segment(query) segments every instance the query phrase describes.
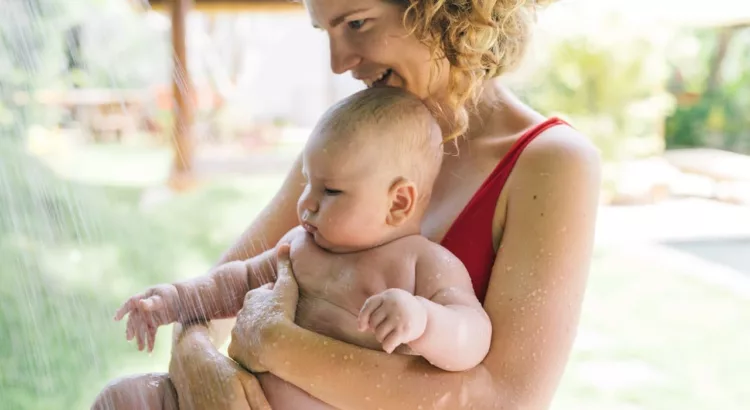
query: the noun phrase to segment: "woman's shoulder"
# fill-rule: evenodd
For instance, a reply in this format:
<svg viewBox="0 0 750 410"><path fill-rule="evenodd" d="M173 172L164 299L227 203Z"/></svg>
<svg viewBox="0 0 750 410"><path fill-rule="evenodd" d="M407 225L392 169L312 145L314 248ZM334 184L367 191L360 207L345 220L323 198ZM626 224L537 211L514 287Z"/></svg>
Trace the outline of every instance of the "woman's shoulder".
<svg viewBox="0 0 750 410"><path fill-rule="evenodd" d="M555 126L549 127L540 132L528 145L519 156L509 183L520 187L527 184L537 185L542 182L546 184L584 184L590 180L590 189L598 189L598 178L601 171L601 164L600 151L588 137L563 121Z"/></svg>
<svg viewBox="0 0 750 410"><path fill-rule="evenodd" d="M538 169L557 170L572 168L592 171L599 168L601 160L599 150L590 139L585 135L566 123L562 122L557 125L544 130L530 143L519 157L517 166L520 173L533 172ZM540 175L538 177L550 177L551 175Z"/></svg>

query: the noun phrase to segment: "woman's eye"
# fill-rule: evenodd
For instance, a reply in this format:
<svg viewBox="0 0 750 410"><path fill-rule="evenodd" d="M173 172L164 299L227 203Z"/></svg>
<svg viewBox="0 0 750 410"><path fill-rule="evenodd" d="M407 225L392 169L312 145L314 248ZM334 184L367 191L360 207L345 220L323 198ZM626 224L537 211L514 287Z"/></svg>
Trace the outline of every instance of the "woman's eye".
<svg viewBox="0 0 750 410"><path fill-rule="evenodd" d="M347 23L350 29L357 30L361 29L365 23L367 19L357 19L359 20L354 20L350 21Z"/></svg>
<svg viewBox="0 0 750 410"><path fill-rule="evenodd" d="M339 195L343 192L340 190L325 188L324 191L325 194L331 196Z"/></svg>

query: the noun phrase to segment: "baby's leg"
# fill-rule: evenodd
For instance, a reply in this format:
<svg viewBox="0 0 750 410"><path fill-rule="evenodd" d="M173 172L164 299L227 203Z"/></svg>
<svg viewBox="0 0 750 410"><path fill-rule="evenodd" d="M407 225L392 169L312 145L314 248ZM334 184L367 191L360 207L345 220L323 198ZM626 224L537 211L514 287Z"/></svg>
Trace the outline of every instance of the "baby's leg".
<svg viewBox="0 0 750 410"><path fill-rule="evenodd" d="M150 373L136 376L130 376L114 380L100 392L91 408L93 410L124 410L133 409L156 410L179 410L177 393L167 373Z"/></svg>

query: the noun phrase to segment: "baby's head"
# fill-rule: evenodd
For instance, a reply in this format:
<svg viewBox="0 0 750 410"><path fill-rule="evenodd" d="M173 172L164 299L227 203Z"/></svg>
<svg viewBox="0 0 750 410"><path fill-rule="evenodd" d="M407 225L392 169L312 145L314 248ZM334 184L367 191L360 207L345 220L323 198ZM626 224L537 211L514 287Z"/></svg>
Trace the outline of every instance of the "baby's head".
<svg viewBox="0 0 750 410"><path fill-rule="evenodd" d="M298 202L298 215L303 226L314 235L316 242L322 247L335 252L349 252L371 248L405 235L419 233L420 221L428 204L433 184L440 168L442 157L442 136L439 126L429 110L419 98L398 88L383 87L363 90L341 101L329 109L315 127L303 152L303 172L308 182Z"/></svg>

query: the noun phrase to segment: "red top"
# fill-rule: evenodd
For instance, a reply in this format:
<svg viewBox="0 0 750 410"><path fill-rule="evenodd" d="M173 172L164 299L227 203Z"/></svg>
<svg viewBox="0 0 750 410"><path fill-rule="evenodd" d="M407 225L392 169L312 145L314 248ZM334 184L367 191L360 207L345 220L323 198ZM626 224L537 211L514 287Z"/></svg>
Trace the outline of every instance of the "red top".
<svg viewBox="0 0 750 410"><path fill-rule="evenodd" d="M493 244L492 229L492 223L500 194L516 162L527 145L536 137L548 128L567 123L557 118L551 118L530 129L519 138L512 146L508 152L500 161L453 223L440 244L448 249L464 263L471 277L475 293L480 301L484 301L496 254Z"/></svg>

